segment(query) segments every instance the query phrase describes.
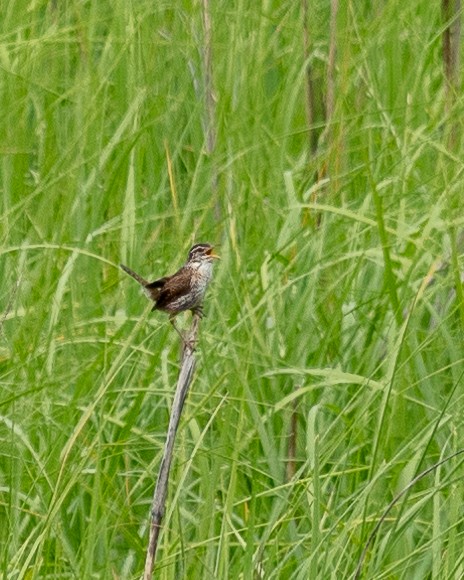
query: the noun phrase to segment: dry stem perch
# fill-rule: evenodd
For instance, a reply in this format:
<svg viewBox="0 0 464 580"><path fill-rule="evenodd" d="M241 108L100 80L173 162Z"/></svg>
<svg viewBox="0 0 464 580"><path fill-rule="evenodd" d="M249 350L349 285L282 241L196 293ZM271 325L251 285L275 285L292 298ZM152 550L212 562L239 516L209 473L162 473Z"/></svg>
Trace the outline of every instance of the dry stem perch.
<svg viewBox="0 0 464 580"><path fill-rule="evenodd" d="M182 362L181 367L171 411L166 442L153 498L152 507L149 545L145 565L144 580L151 580L152 576L162 519L164 517L170 467L171 463L175 438L184 402L193 377L196 362L193 345L196 343L201 316L198 313L194 314L191 328L184 340L182 352Z"/></svg>
<svg viewBox="0 0 464 580"><path fill-rule="evenodd" d="M207 243L193 245L190 250L187 262L174 275L161 278L150 283L125 265L121 265L122 269L142 285L148 298L155 302L153 310L161 310L169 313L171 323L182 338L182 351L181 366L170 417L166 442L153 498L149 545L145 565L144 580L150 580L152 576L162 519L164 515L170 469L175 439L184 402L192 379L196 363L194 353L202 312L202 304L207 287L212 276L213 261L219 257L213 253L213 246ZM192 309L193 315L192 326L185 336L174 323L174 317L180 312Z"/></svg>

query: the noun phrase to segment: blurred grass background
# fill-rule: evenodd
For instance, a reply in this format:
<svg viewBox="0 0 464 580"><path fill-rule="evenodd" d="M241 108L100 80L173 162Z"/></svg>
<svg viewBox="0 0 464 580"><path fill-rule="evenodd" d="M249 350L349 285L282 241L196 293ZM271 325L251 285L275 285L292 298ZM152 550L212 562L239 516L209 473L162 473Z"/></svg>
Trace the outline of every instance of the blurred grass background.
<svg viewBox="0 0 464 580"><path fill-rule="evenodd" d="M150 504L165 435L178 365L178 339L161 313L147 315L145 298L116 265L123 261L148 278L171 273L182 264L193 241L215 242L222 257L208 295L196 377L185 408L177 443L156 578L351 578L369 534L389 503L419 472L464 446L463 423L462 161L460 81L446 77L442 47L448 24L436 2L386 3L301 1L231 2L67 1L62 3L19 0L4 5L0 25L1 333L0 356L0 567L5 578L139 578L147 545ZM363 578L463 578L463 463L457 457L420 481L395 506L370 547L362 569Z"/></svg>

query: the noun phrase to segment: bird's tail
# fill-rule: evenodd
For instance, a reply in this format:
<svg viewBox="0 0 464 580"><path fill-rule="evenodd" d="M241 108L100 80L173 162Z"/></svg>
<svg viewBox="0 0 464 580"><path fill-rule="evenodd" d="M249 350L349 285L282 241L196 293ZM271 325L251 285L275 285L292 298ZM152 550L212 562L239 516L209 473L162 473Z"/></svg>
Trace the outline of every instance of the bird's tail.
<svg viewBox="0 0 464 580"><path fill-rule="evenodd" d="M120 267L129 275L133 278L140 284L144 287L146 287L149 283L148 281L143 278L135 272L128 267L123 264L120 264Z"/></svg>

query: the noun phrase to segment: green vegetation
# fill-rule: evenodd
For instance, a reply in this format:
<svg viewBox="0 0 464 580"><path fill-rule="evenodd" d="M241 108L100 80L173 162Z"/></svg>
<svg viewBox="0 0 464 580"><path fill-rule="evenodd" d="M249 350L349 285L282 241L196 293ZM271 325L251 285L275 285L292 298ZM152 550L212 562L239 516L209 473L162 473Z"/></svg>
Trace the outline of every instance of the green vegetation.
<svg viewBox="0 0 464 580"><path fill-rule="evenodd" d="M369 535L393 497L422 471L464 446L463 292L461 287L463 150L459 131L464 108L459 97L447 107L442 58L443 23L438 2L340 2L333 42L336 47L333 114L328 124L324 113L331 36L329 3L311 1L308 17L310 69L315 93L313 131L307 126L303 8L298 2L211 2L213 100L204 79L208 61L202 3L137 1L6 2L0 23L1 336L0 353L0 569L6 578L139 578L144 566L151 501L178 369L179 340L162 313L152 313L136 285L117 268L122 261L149 278L175 271L194 241L216 242L221 258L206 304L195 378L180 425L157 566L157 579L339 579L352 577ZM391 510L366 554L361 577L380 579L462 578L464 571L463 457L456 457L419 481ZM294 473L291 446L291 420L296 418ZM216 144L206 144L207 123Z"/></svg>

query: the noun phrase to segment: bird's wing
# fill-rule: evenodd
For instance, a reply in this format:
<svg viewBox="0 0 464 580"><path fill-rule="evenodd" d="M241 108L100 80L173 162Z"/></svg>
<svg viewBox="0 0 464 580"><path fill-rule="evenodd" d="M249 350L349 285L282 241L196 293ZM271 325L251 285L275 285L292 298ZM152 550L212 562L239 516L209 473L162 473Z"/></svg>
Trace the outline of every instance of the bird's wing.
<svg viewBox="0 0 464 580"><path fill-rule="evenodd" d="M169 305L176 297L184 295L190 291L191 277L186 273L181 270L175 274L164 279L164 282L157 299L156 306L159 309L163 310L165 306Z"/></svg>
<svg viewBox="0 0 464 580"><path fill-rule="evenodd" d="M163 277L152 282L146 284L147 289L148 288L162 288L167 284L169 288L172 283L171 280L179 277L179 275L183 274L184 270L184 267L181 267L175 274L168 276Z"/></svg>
<svg viewBox="0 0 464 580"><path fill-rule="evenodd" d="M151 282L147 283L146 282L145 287L149 289L162 288L165 284L169 278L170 277L164 277Z"/></svg>

